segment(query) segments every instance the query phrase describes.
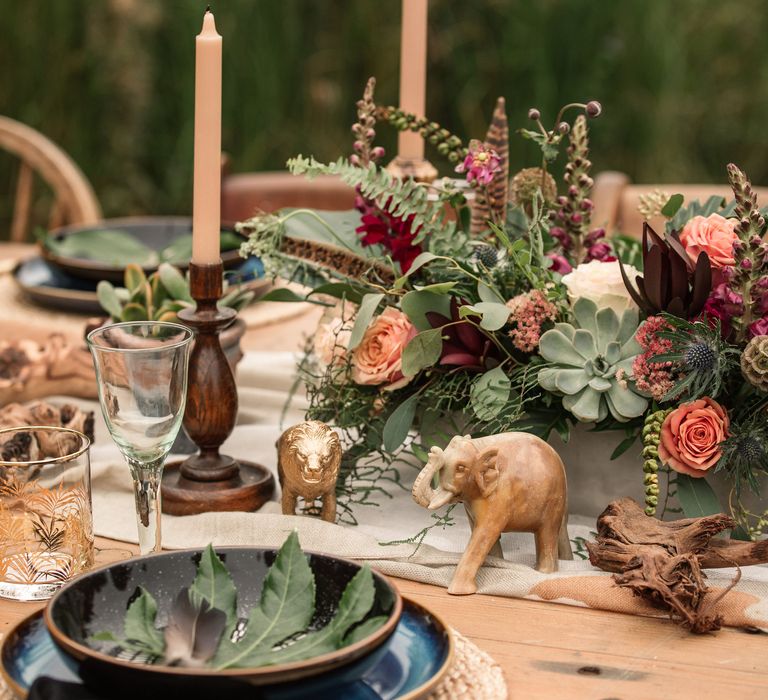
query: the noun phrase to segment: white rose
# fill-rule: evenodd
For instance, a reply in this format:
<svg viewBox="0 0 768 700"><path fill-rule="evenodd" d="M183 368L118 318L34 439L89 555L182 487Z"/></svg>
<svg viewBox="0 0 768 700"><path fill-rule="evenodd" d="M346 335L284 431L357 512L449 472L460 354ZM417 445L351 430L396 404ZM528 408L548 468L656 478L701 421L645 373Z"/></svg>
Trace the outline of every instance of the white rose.
<svg viewBox="0 0 768 700"><path fill-rule="evenodd" d="M625 310L632 308L637 308L625 286L622 277L618 261L604 262L593 261L579 265L571 272L562 277L562 282L567 288L569 298L573 304L578 298L587 298L595 302L598 308L612 308L620 317ZM630 265L623 265L630 282L634 280L639 271Z"/></svg>

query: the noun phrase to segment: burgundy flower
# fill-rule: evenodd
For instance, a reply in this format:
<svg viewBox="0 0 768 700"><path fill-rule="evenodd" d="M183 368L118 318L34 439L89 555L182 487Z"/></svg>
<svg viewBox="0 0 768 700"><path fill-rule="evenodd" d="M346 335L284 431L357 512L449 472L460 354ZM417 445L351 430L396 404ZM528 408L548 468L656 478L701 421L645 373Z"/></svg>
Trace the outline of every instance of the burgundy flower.
<svg viewBox="0 0 768 700"><path fill-rule="evenodd" d="M570 273L573 268L565 257L555 253L548 253L546 257L554 261L550 268L554 272L563 275Z"/></svg>
<svg viewBox="0 0 768 700"><path fill-rule="evenodd" d="M756 336L768 335L768 317L764 317L756 321L748 327L748 336L750 339Z"/></svg>
<svg viewBox="0 0 768 700"><path fill-rule="evenodd" d="M419 229L412 230L414 215L404 218L396 217L368 202L359 196L355 207L362 212L361 225L356 228L356 232L361 235L362 246L381 245L389 252L393 260L399 263L403 272L407 272L414 260L422 251L421 246L413 243Z"/></svg>
<svg viewBox="0 0 768 700"><path fill-rule="evenodd" d="M433 328L443 328L443 345L439 364L446 366L459 366L468 370L481 371L487 369L489 359L492 366L498 365L498 350L489 338L473 324L466 320L461 319L459 313L459 303L456 297L452 297L450 306L451 318L446 317L436 312L426 312L426 318Z"/></svg>

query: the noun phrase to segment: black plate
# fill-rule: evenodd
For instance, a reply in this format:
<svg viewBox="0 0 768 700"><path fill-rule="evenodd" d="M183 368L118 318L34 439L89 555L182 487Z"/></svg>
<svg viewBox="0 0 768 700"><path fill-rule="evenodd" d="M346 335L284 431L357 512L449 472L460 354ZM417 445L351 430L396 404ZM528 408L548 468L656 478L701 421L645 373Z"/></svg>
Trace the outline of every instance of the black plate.
<svg viewBox="0 0 768 700"><path fill-rule="evenodd" d="M387 579L374 572L376 594L373 607L365 619L383 614L389 619L366 638L335 651L303 661L254 668L215 670L208 668L186 668L144 664L126 660L124 653L114 643L94 641L92 636L101 632L110 632L117 637L121 637L126 608L138 593L139 585L153 594L158 606L158 623L163 624L162 614L170 608L180 589L193 581L201 553L199 549L148 555L102 568L81 576L63 587L51 600L45 612L46 625L59 648L86 666L89 676L96 683L141 689L152 687L159 692L170 690L199 689L203 686L220 687L222 682L249 683L259 685L291 681L337 669L367 656L384 643L394 631L401 613L402 601L397 591ZM216 550L230 571L238 592L239 615L243 617L259 602L264 575L277 554L274 549L221 547ZM318 554L309 554L309 561L316 581L316 610L309 629L324 627L335 613L344 588L361 567L353 562Z"/></svg>
<svg viewBox="0 0 768 700"><path fill-rule="evenodd" d="M129 217L125 218L104 220L96 224L85 226L80 225L61 227L50 232L49 237L60 239L77 232L87 231L116 230L128 232L145 245L158 252L164 249L182 235L192 235L192 219L188 217ZM41 245L42 255L70 276L76 278L97 281L105 279L119 285L123 284L125 265L110 265L106 263L86 258L62 256ZM221 256L225 270L237 267L242 260L237 249L222 252ZM230 224L222 224L221 230L234 232L234 227ZM157 266L145 266L144 271L148 275L155 270ZM186 272L188 262L184 264L175 263L175 266ZM235 234L245 240L246 236Z"/></svg>

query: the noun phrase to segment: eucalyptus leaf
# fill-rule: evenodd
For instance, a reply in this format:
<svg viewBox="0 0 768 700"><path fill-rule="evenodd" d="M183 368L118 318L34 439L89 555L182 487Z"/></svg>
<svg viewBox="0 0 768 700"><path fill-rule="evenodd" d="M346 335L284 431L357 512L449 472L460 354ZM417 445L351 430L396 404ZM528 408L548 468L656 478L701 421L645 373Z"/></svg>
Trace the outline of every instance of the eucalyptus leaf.
<svg viewBox="0 0 768 700"><path fill-rule="evenodd" d="M362 299L362 295L360 291L348 283L334 282L319 285L310 292L309 296L320 294L328 295L340 299L346 299L352 303L359 304Z"/></svg>
<svg viewBox="0 0 768 700"><path fill-rule="evenodd" d="M237 592L230 574L210 543L203 552L197 568L196 576L189 592L190 600L197 608L205 600L211 608L215 608L224 612L230 624L235 621L237 613Z"/></svg>
<svg viewBox="0 0 768 700"><path fill-rule="evenodd" d="M428 285L414 287L419 291L427 291L436 294L444 295L451 291L458 283L454 281L448 282L436 283Z"/></svg>
<svg viewBox="0 0 768 700"><path fill-rule="evenodd" d="M271 290L261 297L260 301L287 302L303 302L307 299L304 296L300 295L288 288L283 287L279 287Z"/></svg>
<svg viewBox="0 0 768 700"><path fill-rule="evenodd" d="M414 394L398 405L388 418L384 426L383 433L383 441L384 447L388 452L392 453L403 444L413 423L419 398L418 394Z"/></svg>
<svg viewBox="0 0 768 700"><path fill-rule="evenodd" d="M160 655L164 652L165 645L163 634L155 626L157 611L157 604L153 596L145 589L140 587L138 596L128 607L124 622L124 636L127 641L132 642L153 654Z"/></svg>
<svg viewBox="0 0 768 700"><path fill-rule="evenodd" d="M379 293L375 294L367 294L362 298L351 333L348 348L351 350L358 346L370 324L372 318L378 306L384 297L384 294Z"/></svg>
<svg viewBox="0 0 768 700"><path fill-rule="evenodd" d="M400 305L401 309L420 332L433 328L426 315L430 312L438 313L447 318L450 317L450 296L423 289L406 293L401 300Z"/></svg>
<svg viewBox="0 0 768 700"><path fill-rule="evenodd" d="M264 580L260 602L251 612L245 634L239 642L222 641L213 663L217 668L246 667L264 664L264 655L277 643L305 629L312 618L315 608L315 584L313 574L306 557L300 547L298 534L293 530L280 549Z"/></svg>
<svg viewBox="0 0 768 700"><path fill-rule="evenodd" d="M481 301L481 302L498 303L500 302L500 295L484 282L480 281L477 286L478 295Z"/></svg>
<svg viewBox="0 0 768 700"><path fill-rule="evenodd" d="M413 261L407 273L406 273L397 279L394 284L394 289L399 289L403 287L411 275L413 274L426 264L439 257L431 252L426 251L419 254Z"/></svg>
<svg viewBox="0 0 768 700"><path fill-rule="evenodd" d="M470 403L476 416L483 421L493 420L504 408L508 403L511 391L511 381L502 368L498 367L483 374L473 383L470 393Z"/></svg>
<svg viewBox="0 0 768 700"><path fill-rule="evenodd" d="M610 457L610 460L614 460L617 459L626 452L634 445L638 438L637 433L633 433L627 437L619 443L619 445L615 448Z"/></svg>
<svg viewBox="0 0 768 700"><path fill-rule="evenodd" d="M669 219L673 218L684 202L684 195L677 193L671 196L661 209L660 212L663 216Z"/></svg>
<svg viewBox="0 0 768 700"><path fill-rule="evenodd" d="M677 496L684 513L688 517L700 517L724 512L719 500L710 484L704 478L694 478L684 474L677 474Z"/></svg>
<svg viewBox="0 0 768 700"><path fill-rule="evenodd" d="M402 356L402 372L406 377L414 376L420 371L436 364L440 358L443 344L441 328L423 331L415 336L404 349Z"/></svg>
<svg viewBox="0 0 768 700"><path fill-rule="evenodd" d="M490 331L496 331L501 329L509 320L510 310L506 305L498 302L480 302L473 305L466 305L460 308L459 312L462 317L474 314L481 316L480 326L485 330Z"/></svg>

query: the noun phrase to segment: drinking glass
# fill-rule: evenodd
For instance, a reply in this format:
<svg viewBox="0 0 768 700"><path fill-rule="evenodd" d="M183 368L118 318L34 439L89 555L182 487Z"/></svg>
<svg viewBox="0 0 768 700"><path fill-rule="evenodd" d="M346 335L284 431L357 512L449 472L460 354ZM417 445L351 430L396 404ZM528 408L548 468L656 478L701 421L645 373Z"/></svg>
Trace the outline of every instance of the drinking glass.
<svg viewBox="0 0 768 700"><path fill-rule="evenodd" d="M0 430L0 597L18 600L41 600L51 597L57 588L93 564L93 539L89 455L90 442L86 436L72 429L47 426L25 426Z"/></svg>
<svg viewBox="0 0 768 700"><path fill-rule="evenodd" d="M180 324L161 322L126 322L102 327L89 333L87 340L95 365L101 408L110 433L128 463L133 480L140 548L142 554L161 550L160 505L160 485L164 461L177 435L183 417L186 401L188 361L193 332Z"/></svg>

